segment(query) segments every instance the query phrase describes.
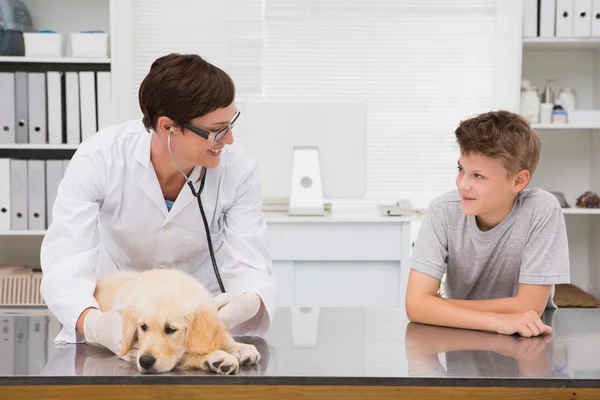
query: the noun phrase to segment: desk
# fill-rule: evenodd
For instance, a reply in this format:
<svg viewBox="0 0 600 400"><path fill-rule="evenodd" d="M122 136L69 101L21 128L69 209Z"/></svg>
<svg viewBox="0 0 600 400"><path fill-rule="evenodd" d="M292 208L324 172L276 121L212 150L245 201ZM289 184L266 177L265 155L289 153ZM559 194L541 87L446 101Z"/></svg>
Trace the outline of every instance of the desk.
<svg viewBox="0 0 600 400"><path fill-rule="evenodd" d="M244 366L236 376L220 376L199 371L172 372L159 375L141 375L133 365L118 359L106 350L83 344L55 347L52 342L57 326L56 320L43 309L26 313L0 310L0 321L5 326L16 326L21 333L5 333L0 342L0 398L4 400L30 398L61 399L70 398L101 399L180 398L226 398L282 400L287 399L396 399L409 397L423 399L453 399L498 397L520 399L585 399L600 398L600 309L559 309L544 316L544 321L554 328L552 335L547 337L523 338L482 332L435 327L409 323L403 311L359 308L279 308L266 338L240 338L238 340L255 344L263 356L257 367Z"/></svg>
<svg viewBox="0 0 600 400"><path fill-rule="evenodd" d="M301 217L272 212L264 212L268 230L268 242L274 265L273 275L278 285L279 306L348 307L372 307L379 308L398 307L404 310L404 301L408 276L408 262L411 248L410 223L420 217L348 216Z"/></svg>

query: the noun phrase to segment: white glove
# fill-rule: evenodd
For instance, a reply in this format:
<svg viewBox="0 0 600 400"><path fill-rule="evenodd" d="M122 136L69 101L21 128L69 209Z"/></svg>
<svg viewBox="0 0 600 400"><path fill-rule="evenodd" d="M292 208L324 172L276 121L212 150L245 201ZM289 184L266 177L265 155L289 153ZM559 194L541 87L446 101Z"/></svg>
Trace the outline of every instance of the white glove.
<svg viewBox="0 0 600 400"><path fill-rule="evenodd" d="M99 346L105 347L117 355L120 353L123 340L123 319L120 311L116 309L112 309L106 312L103 312L97 309L92 309L86 316L84 322L84 334L86 342ZM137 354L137 348L133 347L122 359L129 361Z"/></svg>
<svg viewBox="0 0 600 400"><path fill-rule="evenodd" d="M245 322L255 316L261 308L261 298L255 293L221 293L213 299L219 309L218 316L227 329L231 329Z"/></svg>

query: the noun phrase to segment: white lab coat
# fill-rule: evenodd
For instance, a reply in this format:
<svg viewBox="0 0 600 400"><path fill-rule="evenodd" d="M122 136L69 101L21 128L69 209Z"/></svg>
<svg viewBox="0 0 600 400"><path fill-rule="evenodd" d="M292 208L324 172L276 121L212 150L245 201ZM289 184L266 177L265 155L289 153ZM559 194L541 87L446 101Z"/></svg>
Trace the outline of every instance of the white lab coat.
<svg viewBox="0 0 600 400"><path fill-rule="evenodd" d="M76 320L85 308L98 305L93 295L97 278L121 269L141 271L154 268L176 268L194 275L216 295L220 292L211 263L203 222L196 199L187 185L183 187L169 213L150 159L151 133L146 131L141 121L136 120L105 128L81 144L72 159L60 184L52 213L52 222L41 245L42 295L50 310L64 326L54 342L78 343L84 340L75 330ZM268 329L276 308L276 284L271 276L272 264L268 251L265 234L266 227L261 211L262 199L256 162L242 153L235 144L222 150L220 166L207 171L205 186L201 197L222 279L227 292L257 292L263 300L266 310L237 328L231 333L261 335ZM195 167L190 177L198 191L201 167Z"/></svg>

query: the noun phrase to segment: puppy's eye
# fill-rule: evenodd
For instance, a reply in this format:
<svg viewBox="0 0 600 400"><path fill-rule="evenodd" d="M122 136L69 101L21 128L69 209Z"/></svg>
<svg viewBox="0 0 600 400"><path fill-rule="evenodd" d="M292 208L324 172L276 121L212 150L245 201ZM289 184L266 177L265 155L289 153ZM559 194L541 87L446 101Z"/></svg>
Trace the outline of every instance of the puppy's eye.
<svg viewBox="0 0 600 400"><path fill-rule="evenodd" d="M147 330L147 326L146 324L142 324L140 327L142 330L143 331L145 332Z"/></svg>
<svg viewBox="0 0 600 400"><path fill-rule="evenodd" d="M171 327L167 326L164 331L165 331L165 334L169 335L174 333L178 330Z"/></svg>

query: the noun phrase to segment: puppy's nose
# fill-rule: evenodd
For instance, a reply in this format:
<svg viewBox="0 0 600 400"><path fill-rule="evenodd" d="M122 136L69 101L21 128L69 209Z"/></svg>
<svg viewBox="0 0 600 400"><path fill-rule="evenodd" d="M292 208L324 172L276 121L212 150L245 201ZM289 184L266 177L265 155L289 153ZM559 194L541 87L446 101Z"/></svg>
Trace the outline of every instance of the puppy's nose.
<svg viewBox="0 0 600 400"><path fill-rule="evenodd" d="M139 360L140 366L145 369L149 369L155 364L156 360L152 355L148 355L146 354L147 355L142 355Z"/></svg>

